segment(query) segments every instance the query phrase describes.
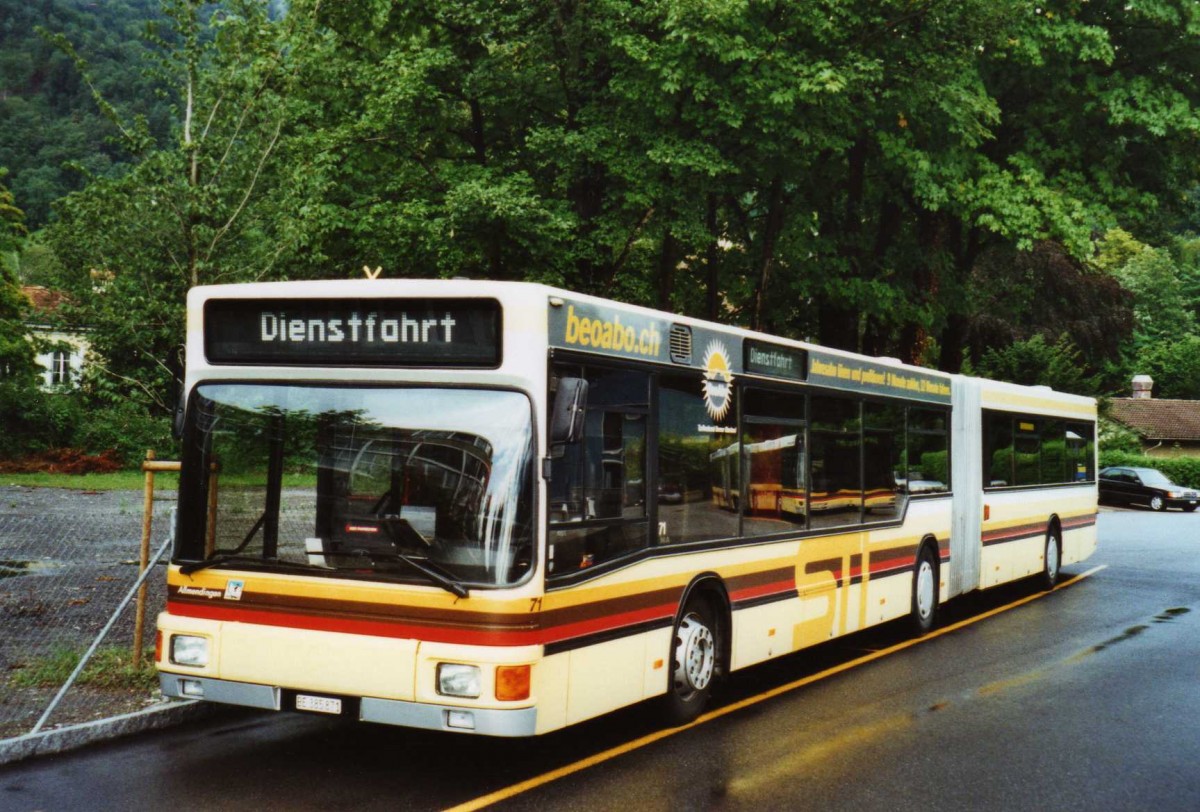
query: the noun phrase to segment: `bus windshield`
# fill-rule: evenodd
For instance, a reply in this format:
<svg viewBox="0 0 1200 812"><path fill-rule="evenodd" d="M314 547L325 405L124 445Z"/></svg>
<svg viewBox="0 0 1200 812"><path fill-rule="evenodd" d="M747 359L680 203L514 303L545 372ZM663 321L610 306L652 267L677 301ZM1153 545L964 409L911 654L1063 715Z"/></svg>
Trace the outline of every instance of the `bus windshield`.
<svg viewBox="0 0 1200 812"><path fill-rule="evenodd" d="M341 577L432 583L465 595L465 585L502 586L520 582L532 567L532 439L530 402L523 394L489 390L223 383L198 385L190 404L185 435L175 560L191 571L209 566L300 572Z"/></svg>

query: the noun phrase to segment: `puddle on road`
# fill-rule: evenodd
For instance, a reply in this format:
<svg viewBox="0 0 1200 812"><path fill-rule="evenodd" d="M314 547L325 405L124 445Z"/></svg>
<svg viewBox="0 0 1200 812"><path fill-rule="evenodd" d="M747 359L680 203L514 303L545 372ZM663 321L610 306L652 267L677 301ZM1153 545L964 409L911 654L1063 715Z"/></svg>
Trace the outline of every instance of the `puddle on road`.
<svg viewBox="0 0 1200 812"><path fill-rule="evenodd" d="M1120 635L1084 650L1070 659L1068 662L1074 663L1105 650L1119 643L1124 642L1133 638L1150 628L1148 624L1140 624L1127 629ZM1166 609L1158 615L1154 616L1151 622L1156 624L1172 622L1183 615L1188 614L1191 610L1186 607L1175 607Z"/></svg>
<svg viewBox="0 0 1200 812"><path fill-rule="evenodd" d="M9 559L0 559L0 579L18 577L33 574L43 574L57 569L58 563L51 561L33 561Z"/></svg>
<svg viewBox="0 0 1200 812"><path fill-rule="evenodd" d="M1091 648L1089 653L1097 653L1117 644L1133 638L1145 631L1150 626L1146 625L1137 625L1127 629L1120 635Z"/></svg>
<svg viewBox="0 0 1200 812"><path fill-rule="evenodd" d="M32 562L13 560L0 560L0 578L4 578L15 577L26 574Z"/></svg>

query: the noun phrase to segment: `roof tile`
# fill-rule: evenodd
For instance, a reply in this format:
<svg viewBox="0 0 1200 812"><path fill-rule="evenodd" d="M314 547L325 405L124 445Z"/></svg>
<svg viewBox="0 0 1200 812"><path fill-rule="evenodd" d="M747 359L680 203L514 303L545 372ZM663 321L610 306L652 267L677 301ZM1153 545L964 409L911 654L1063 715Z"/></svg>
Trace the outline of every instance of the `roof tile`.
<svg viewBox="0 0 1200 812"><path fill-rule="evenodd" d="M1110 402L1110 417L1126 425L1148 440L1179 440L1200 441L1200 401L1190 400L1114 398Z"/></svg>

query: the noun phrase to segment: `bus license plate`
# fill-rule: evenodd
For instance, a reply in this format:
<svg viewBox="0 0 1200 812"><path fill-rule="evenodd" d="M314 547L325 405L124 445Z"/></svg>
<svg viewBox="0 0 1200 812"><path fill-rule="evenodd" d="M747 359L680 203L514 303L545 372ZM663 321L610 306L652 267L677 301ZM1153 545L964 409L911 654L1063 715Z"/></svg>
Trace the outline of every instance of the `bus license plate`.
<svg viewBox="0 0 1200 812"><path fill-rule="evenodd" d="M342 713L342 699L327 697L297 694L294 707L298 710L337 715Z"/></svg>

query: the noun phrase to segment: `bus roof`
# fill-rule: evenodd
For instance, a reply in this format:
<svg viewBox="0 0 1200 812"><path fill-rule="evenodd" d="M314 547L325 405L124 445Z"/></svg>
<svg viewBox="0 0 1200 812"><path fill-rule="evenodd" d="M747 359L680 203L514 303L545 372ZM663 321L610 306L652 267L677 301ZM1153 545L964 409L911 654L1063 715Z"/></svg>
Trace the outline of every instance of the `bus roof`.
<svg viewBox="0 0 1200 812"><path fill-rule="evenodd" d="M217 300L233 300L311 302L336 307L338 302L358 302L456 299L461 300L495 299L506 314L498 341L506 341L511 331L545 330L543 344L546 348L704 370L706 375L729 380L739 377L801 381L822 387L865 394L895 396L936 404L949 404L954 380L977 381L984 407L1059 412L1065 407L1072 413L1095 415L1094 399L1055 392L1043 387L1028 387L961 376L904 363L892 358L872 357L745 329L564 290L536 283L453 279L361 279L248 283L195 287L188 294L189 333L201 333L206 303Z"/></svg>

